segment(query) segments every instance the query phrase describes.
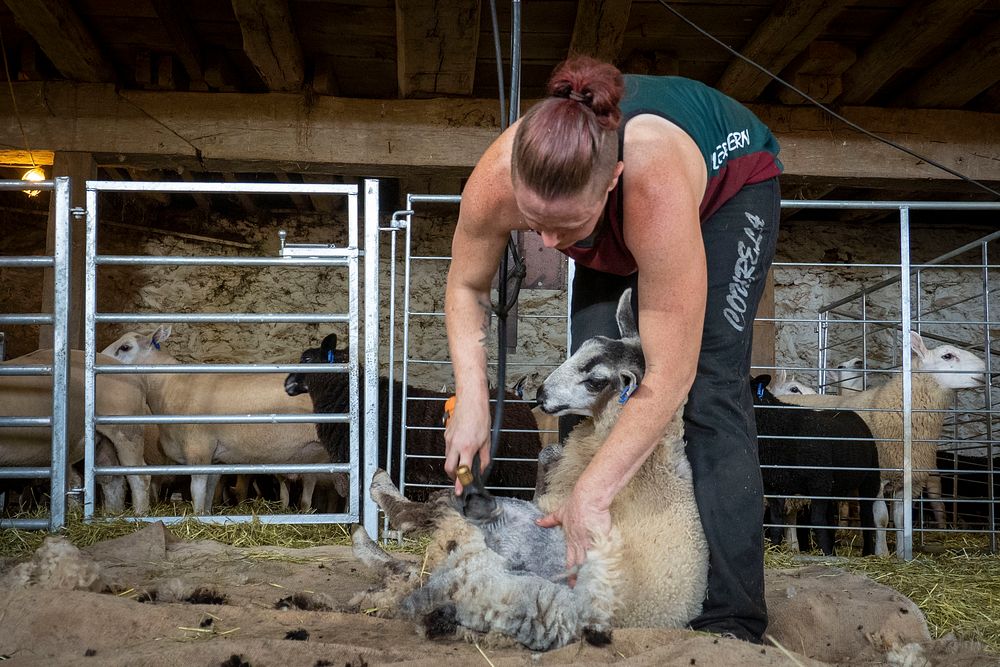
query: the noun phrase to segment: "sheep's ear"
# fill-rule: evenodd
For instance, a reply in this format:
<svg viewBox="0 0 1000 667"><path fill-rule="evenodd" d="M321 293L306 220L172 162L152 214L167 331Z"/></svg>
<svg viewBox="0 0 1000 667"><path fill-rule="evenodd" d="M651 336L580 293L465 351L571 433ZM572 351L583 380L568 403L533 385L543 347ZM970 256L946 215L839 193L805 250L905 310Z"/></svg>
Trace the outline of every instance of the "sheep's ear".
<svg viewBox="0 0 1000 667"><path fill-rule="evenodd" d="M172 325L160 325L151 337L151 345L157 349L160 349L160 345L171 336L172 329Z"/></svg>
<svg viewBox="0 0 1000 667"><path fill-rule="evenodd" d="M630 370L622 370L620 373L620 377L623 395L627 398L638 385L639 381L638 376Z"/></svg>
<svg viewBox="0 0 1000 667"><path fill-rule="evenodd" d="M777 384L782 384L786 383L787 379L787 373L785 369L778 369L775 374L775 380Z"/></svg>
<svg viewBox="0 0 1000 667"><path fill-rule="evenodd" d="M619 300L616 315L620 333L622 339L637 337L638 333L636 322L631 303L632 288L629 288L624 291Z"/></svg>
<svg viewBox="0 0 1000 667"><path fill-rule="evenodd" d="M910 336L912 354L917 357L920 362L924 362L929 358L930 354L921 336L917 332L911 331Z"/></svg>
<svg viewBox="0 0 1000 667"><path fill-rule="evenodd" d="M329 351L335 351L337 347L337 336L335 333L331 333L324 338L321 344L321 350L325 356Z"/></svg>
<svg viewBox="0 0 1000 667"><path fill-rule="evenodd" d="M520 399L524 398L526 388L528 380L528 375L523 375L513 386L511 391L515 395Z"/></svg>

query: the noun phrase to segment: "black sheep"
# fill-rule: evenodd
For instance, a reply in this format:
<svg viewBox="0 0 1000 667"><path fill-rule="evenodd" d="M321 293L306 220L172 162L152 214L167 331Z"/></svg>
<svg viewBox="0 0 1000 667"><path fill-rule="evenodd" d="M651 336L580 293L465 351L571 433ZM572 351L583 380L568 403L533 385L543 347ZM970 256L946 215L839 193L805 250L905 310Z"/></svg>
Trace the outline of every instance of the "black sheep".
<svg viewBox="0 0 1000 667"><path fill-rule="evenodd" d="M406 421L409 428L407 435L406 494L412 500L423 501L437 489L421 485L449 486L453 483L445 476L442 458L421 458L425 456L443 457L445 448L442 420L444 404L449 395L410 386L405 389L408 399ZM502 432L498 457L526 459L531 461L497 461L488 480L489 487L520 487L528 490L507 493L530 500L536 482L537 458L540 448L536 422L528 404L510 401L505 404L503 428L527 432ZM348 375L343 373L292 373L286 378L285 387L290 396L309 392L316 413L346 413L349 408ZM385 377L379 377L379 412L380 424L379 467L386 469L386 432L394 452L392 477L397 486L403 386L398 380L393 383L393 423L391 432L387 430L389 398L389 380ZM348 425L343 423L319 423L317 427L318 436L336 462L348 461L349 434ZM320 348L309 348L301 354L300 363L342 363L346 361L346 351L336 349L336 334L330 334L323 341ZM363 386L359 400L363 401ZM364 429L363 418L359 428Z"/></svg>
<svg viewBox="0 0 1000 667"><path fill-rule="evenodd" d="M779 400L766 389L771 377L763 375L751 379L758 436L758 449L765 494L811 496L810 523L814 526L818 545L825 555L834 555L834 514L835 502L822 498L859 496L863 543L862 555L875 554L873 500L880 492L880 477L877 451L870 429L854 411L821 411L792 406ZM772 523L783 523L784 498L769 499ZM780 542L781 528L771 528L769 534L773 541ZM795 466L812 466L830 469L802 469Z"/></svg>

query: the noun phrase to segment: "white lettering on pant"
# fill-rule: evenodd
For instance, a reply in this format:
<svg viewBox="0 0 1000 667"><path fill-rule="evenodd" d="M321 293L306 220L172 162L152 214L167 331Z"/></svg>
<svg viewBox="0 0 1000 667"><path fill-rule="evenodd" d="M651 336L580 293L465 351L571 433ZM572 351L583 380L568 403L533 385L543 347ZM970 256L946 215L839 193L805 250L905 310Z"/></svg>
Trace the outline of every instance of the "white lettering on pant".
<svg viewBox="0 0 1000 667"><path fill-rule="evenodd" d="M726 299L727 305L724 309L723 314L726 320L738 331L743 331L747 325L745 315L748 308L747 299L750 287L757 273L757 267L760 256L760 247L762 240L762 230L765 223L760 217L748 212L744 213L750 225L743 230L748 240L740 240L737 246L737 259L735 263L733 275L729 285L729 293Z"/></svg>

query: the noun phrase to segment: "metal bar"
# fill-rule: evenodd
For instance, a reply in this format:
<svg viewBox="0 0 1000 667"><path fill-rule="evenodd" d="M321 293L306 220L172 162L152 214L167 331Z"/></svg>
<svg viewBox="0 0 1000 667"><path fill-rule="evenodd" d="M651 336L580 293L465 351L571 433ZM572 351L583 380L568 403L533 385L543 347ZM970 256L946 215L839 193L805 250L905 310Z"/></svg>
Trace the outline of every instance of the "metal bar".
<svg viewBox="0 0 1000 667"><path fill-rule="evenodd" d="M198 474L202 475L221 474L258 474L262 473L275 474L332 473L350 473L351 463L315 463L313 464L213 464L189 465L185 464L146 466L101 466L93 468L96 475L185 475Z"/></svg>
<svg viewBox="0 0 1000 667"><path fill-rule="evenodd" d="M53 365L5 365L0 367L0 376L45 376L52 375L53 369Z"/></svg>
<svg viewBox="0 0 1000 667"><path fill-rule="evenodd" d="M87 189L97 192L163 192L186 193L251 194L300 194L319 195L326 194L357 195L358 189L357 184L289 183L228 183L182 182L130 181L87 181ZM37 183L32 183L32 189L36 189Z"/></svg>
<svg viewBox="0 0 1000 667"><path fill-rule="evenodd" d="M84 490L83 498L84 520L88 522L94 518L96 501L94 468L95 460L95 423L96 379L95 365L96 355L96 273L98 214L98 191L90 187L89 182L86 193L86 224L84 306L84 470L83 480Z"/></svg>
<svg viewBox="0 0 1000 667"><path fill-rule="evenodd" d="M339 363L329 364L156 364L124 364L120 365L100 364L95 366L95 372L103 374L199 374L206 373L219 374L270 373L305 373L309 374L328 373L347 373L349 369L348 364Z"/></svg>
<svg viewBox="0 0 1000 667"><path fill-rule="evenodd" d="M17 191L34 190L56 190L56 181L52 180L32 181L27 181L19 179L10 179L8 180L0 180L0 190L8 191L9 190Z"/></svg>
<svg viewBox="0 0 1000 667"><path fill-rule="evenodd" d="M913 520L912 507L913 499L912 476L912 369L910 332L911 328L911 292L910 279L900 281L901 291L902 364L902 398L903 444L903 494L902 498L903 526L903 558L908 561L913 559ZM901 207L900 212L900 275L910 276L910 245L909 208Z"/></svg>
<svg viewBox="0 0 1000 667"><path fill-rule="evenodd" d="M35 268L45 268L54 266L54 258L47 256L38 257L34 256L23 256L21 257L6 257L0 258L0 268L26 267Z"/></svg>
<svg viewBox="0 0 1000 667"><path fill-rule="evenodd" d="M352 419L351 414L319 414L313 413L291 414L276 414L220 414L142 415L104 415L95 417L94 423L99 425L150 424L285 424L310 423L350 423Z"/></svg>
<svg viewBox="0 0 1000 667"><path fill-rule="evenodd" d="M0 519L0 529L42 530L49 529L51 525L50 519ZM38 183L32 183L33 188Z"/></svg>
<svg viewBox="0 0 1000 667"><path fill-rule="evenodd" d="M408 216L407 221L405 239L404 284L403 307L403 340L401 354L402 358L401 381L402 396L400 406L400 455L399 459L400 473L399 477L400 483L399 489L401 494L405 494L406 482L406 469L407 455L406 446L407 430L405 426L407 422L408 375L409 369L409 337L411 309L410 288L411 282L412 216ZM413 203L421 201L420 196L412 197L408 196L407 203L407 208L413 210ZM392 438L391 433L386 437L390 447ZM423 197L433 197L431 194Z"/></svg>
<svg viewBox="0 0 1000 667"><path fill-rule="evenodd" d="M350 315L334 314L315 314L305 313L271 314L202 313L155 313L139 314L117 313L95 313L94 318L95 322L108 323L160 323L164 322L181 323L231 323L242 324L265 323L343 323L348 321Z"/></svg>
<svg viewBox="0 0 1000 667"><path fill-rule="evenodd" d="M380 365L379 360L380 322L378 303L380 292L380 255L378 251L379 231L379 182L368 178L365 182L365 249L371 251L365 253L364 279L365 291L365 318L364 419L365 427L363 452L361 476L364 482L364 501L362 509L363 525L370 538L377 539L378 531L378 508L368 492L378 466L379 422L378 417L380 413L379 378ZM360 485L352 483L351 492L356 493ZM394 266L394 257L390 261Z"/></svg>
<svg viewBox="0 0 1000 667"><path fill-rule="evenodd" d="M1000 210L1000 203L994 202L963 202L929 201L925 202L915 201L861 201L839 200L788 200L782 199L781 208L838 209L875 210L890 210L906 208L912 210Z"/></svg>
<svg viewBox="0 0 1000 667"><path fill-rule="evenodd" d="M511 73L508 118L507 126L513 125L520 115L520 85L521 63L521 0L512 0L511 11Z"/></svg>
<svg viewBox="0 0 1000 667"><path fill-rule="evenodd" d="M236 257L196 256L197 257L124 255L114 256L101 256L97 261L97 265L140 265L181 266L190 265L213 266L276 266L280 267L315 266L347 266L350 258L358 253L357 249L331 250L336 255L327 257Z"/></svg>
<svg viewBox="0 0 1000 667"><path fill-rule="evenodd" d="M52 467L0 467L0 479L50 479L52 470ZM49 521L45 527L49 527Z"/></svg>
<svg viewBox="0 0 1000 667"><path fill-rule="evenodd" d="M67 426L69 374L69 309L71 236L70 231L70 178L58 176L55 180L54 204L55 212L53 253L54 273L53 326L51 459L50 496L50 531L55 532L64 528L66 521L67 461Z"/></svg>
<svg viewBox="0 0 1000 667"><path fill-rule="evenodd" d="M167 525L171 525L193 520L207 524L233 524L248 523L322 525L340 523L352 523L357 522L359 516L349 513L317 514L278 514L270 515L266 514L240 515L187 515L173 516L115 517L114 520L139 523L152 522L161 522Z"/></svg>
<svg viewBox="0 0 1000 667"><path fill-rule="evenodd" d="M990 293L989 284L988 241L984 241L981 245L983 298L983 319L985 323L983 327L986 372L988 378L992 378L993 361L992 356L992 336L990 323L992 316L989 300ZM993 452L994 435L993 430L993 421L990 417L986 421L987 463L989 474L987 478L988 484L988 518L990 529L990 552L995 554L997 550L996 500L994 487L995 475ZM984 392L985 410L992 414L993 408L991 388L987 387ZM1000 231L995 236L1000 237Z"/></svg>
<svg viewBox="0 0 1000 667"><path fill-rule="evenodd" d="M11 325L54 325L54 319L52 315L34 314L12 314L8 315L0 315L0 324Z"/></svg>
<svg viewBox="0 0 1000 667"><path fill-rule="evenodd" d="M49 416L41 417L8 417L0 417L0 426L5 427L51 427L54 423L54 418Z"/></svg>

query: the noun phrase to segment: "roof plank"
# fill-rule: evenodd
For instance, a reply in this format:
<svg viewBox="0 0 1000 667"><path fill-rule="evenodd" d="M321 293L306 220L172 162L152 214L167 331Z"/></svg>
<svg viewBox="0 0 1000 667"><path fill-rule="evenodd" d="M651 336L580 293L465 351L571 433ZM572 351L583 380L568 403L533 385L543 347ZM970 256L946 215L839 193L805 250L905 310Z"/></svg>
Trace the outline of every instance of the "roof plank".
<svg viewBox="0 0 1000 667"><path fill-rule="evenodd" d="M841 104L866 104L898 72L939 44L952 34L984 0L924 0L909 5L903 13L861 54L856 62L842 76L844 91L837 102Z"/></svg>
<svg viewBox="0 0 1000 667"><path fill-rule="evenodd" d="M293 92L301 89L304 79L304 61L302 48L293 26L288 0L232 0L232 5L242 33L244 51L270 91Z"/></svg>
<svg viewBox="0 0 1000 667"><path fill-rule="evenodd" d="M191 82L197 87L204 84L204 65L201 47L189 19L178 10L179 3L173 0L150 0L163 28L173 45L174 52L186 71Z"/></svg>
<svg viewBox="0 0 1000 667"><path fill-rule="evenodd" d="M779 72L808 47L810 43L822 33L827 26L852 0L801 0L794 2L779 2L750 38L741 51L742 55L773 72ZM744 60L734 58L727 67L717 85L721 91L739 100L753 100L771 83L772 78Z"/></svg>
<svg viewBox="0 0 1000 667"><path fill-rule="evenodd" d="M222 94L187 92L119 91L113 85L26 82L13 84L24 128L35 144L48 150L93 152L103 165L188 167L198 171L328 173L350 175L400 176L419 173L466 176L499 132L499 112L495 100L442 98L426 100L363 100L317 96L306 106L298 94ZM782 146L781 157L789 175L867 180L893 179L954 180L930 165L835 123L819 108L749 105L776 134ZM852 121L979 180L1000 182L1000 114L965 111L848 107L840 111ZM0 145L18 145L21 140L9 98L0 95Z"/></svg>
<svg viewBox="0 0 1000 667"><path fill-rule="evenodd" d="M964 105L1000 81L1000 21L995 21L966 42L964 46L946 58L919 78L914 84L903 93L897 101L900 105L924 108L957 108Z"/></svg>
<svg viewBox="0 0 1000 667"><path fill-rule="evenodd" d="M570 43L569 54L583 54L608 62L615 62L619 59L631 9L632 0L578 0L576 16Z"/></svg>
<svg viewBox="0 0 1000 667"><path fill-rule="evenodd" d="M114 70L102 53L96 41L68 0L17 0L6 3L19 24L35 39L45 54L62 75L71 80L86 82L109 82L115 79Z"/></svg>
<svg viewBox="0 0 1000 667"><path fill-rule="evenodd" d="M472 95L480 30L481 0L396 0L397 77L400 98L448 95Z"/></svg>

